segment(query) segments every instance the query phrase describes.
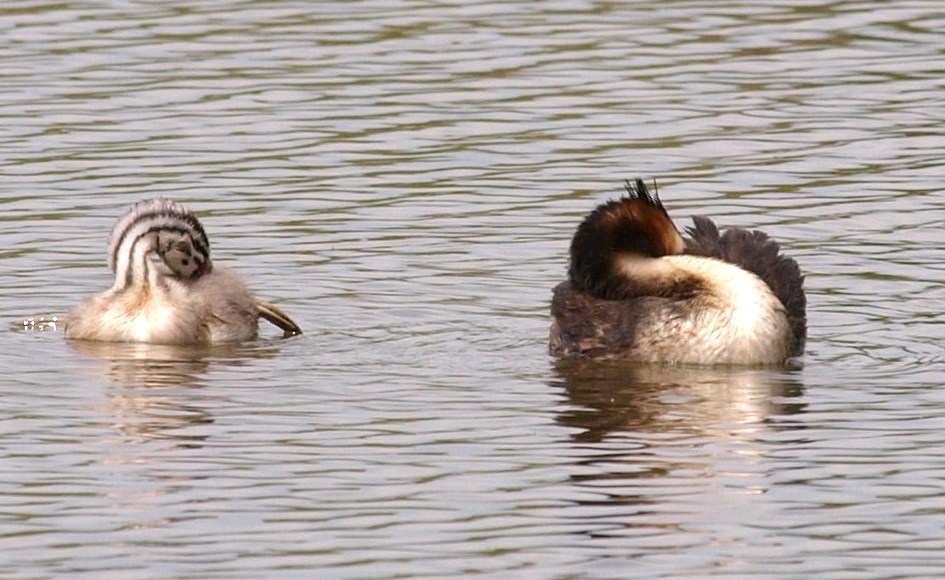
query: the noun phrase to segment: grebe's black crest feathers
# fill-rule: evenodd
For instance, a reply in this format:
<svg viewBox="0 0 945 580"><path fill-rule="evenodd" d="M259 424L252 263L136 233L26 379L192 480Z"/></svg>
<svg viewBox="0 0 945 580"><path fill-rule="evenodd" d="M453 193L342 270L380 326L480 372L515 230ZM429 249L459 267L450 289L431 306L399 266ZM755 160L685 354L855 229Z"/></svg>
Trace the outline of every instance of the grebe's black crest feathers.
<svg viewBox="0 0 945 580"><path fill-rule="evenodd" d="M729 228L722 235L715 224L707 217L698 216L693 218L694 224L685 230L690 238L687 242L687 253L715 258L734 264L757 275L768 286L785 308L796 343L794 347L795 355L799 355L803 350L806 334L806 297L803 287L804 278L797 261L780 253L780 245L763 232L738 228Z"/></svg>
<svg viewBox="0 0 945 580"><path fill-rule="evenodd" d="M631 182L630 180L625 180L624 185L630 199L638 199L648 204L661 208L663 208L661 201L659 199L655 180L654 183L654 193L651 195L649 190L644 181L638 177Z"/></svg>

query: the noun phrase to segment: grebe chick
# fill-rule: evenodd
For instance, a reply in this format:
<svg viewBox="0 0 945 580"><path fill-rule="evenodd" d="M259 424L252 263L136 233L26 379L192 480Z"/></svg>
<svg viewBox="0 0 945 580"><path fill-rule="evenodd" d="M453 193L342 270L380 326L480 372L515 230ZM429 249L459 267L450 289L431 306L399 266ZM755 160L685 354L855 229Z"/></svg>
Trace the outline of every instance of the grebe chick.
<svg viewBox="0 0 945 580"><path fill-rule="evenodd" d="M794 259L781 255L779 245L762 232L731 228L721 235L712 220L698 216L687 230L688 240L679 233L656 194L651 194L642 180L626 181L627 197L601 204L582 221L572 239L568 280L553 289L550 351L552 355L619 358L639 362L742 365L780 363L803 352L806 335L806 302L801 271Z"/></svg>
<svg viewBox="0 0 945 580"><path fill-rule="evenodd" d="M209 239L196 216L179 204L163 197L137 203L116 224L111 233L108 249L108 265L116 277L111 288L86 300L74 309L64 321L67 338L116 342L138 342L168 344L208 344L247 340L257 337L259 316L265 318L283 330L286 336L301 333L301 329L283 312L271 304L256 300L243 281L230 269L214 265L210 258Z"/></svg>

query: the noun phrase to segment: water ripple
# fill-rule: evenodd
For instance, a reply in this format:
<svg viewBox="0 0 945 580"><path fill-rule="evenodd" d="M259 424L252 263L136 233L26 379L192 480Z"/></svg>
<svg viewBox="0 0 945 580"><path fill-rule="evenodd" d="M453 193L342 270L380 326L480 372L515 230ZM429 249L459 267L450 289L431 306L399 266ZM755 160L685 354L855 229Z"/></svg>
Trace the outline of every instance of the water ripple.
<svg viewBox="0 0 945 580"><path fill-rule="evenodd" d="M288 342L266 333L258 343L208 352L65 343L56 332L0 332L4 483L0 574L23 579L70 575L185 578L302 575L315 569L350 577L617 577L631 568L648 577L781 575L844 579L852 574L934 576L941 568L938 494L943 478L940 378L945 367L942 276L941 119L942 12L934 1L741 3L681 2L291 2L83 4L20 0L0 6L0 216L2 307L9 320L60 313L109 283L103 252L111 223L135 200L162 193L195 208L210 233L216 260L236 266L260 294L284 307L308 332ZM809 294L810 338L803 369L703 370L553 365L545 354L550 288L563 277L572 229L595 203L619 195L623 178L656 177L662 198L681 226L694 214L769 232L803 265Z"/></svg>

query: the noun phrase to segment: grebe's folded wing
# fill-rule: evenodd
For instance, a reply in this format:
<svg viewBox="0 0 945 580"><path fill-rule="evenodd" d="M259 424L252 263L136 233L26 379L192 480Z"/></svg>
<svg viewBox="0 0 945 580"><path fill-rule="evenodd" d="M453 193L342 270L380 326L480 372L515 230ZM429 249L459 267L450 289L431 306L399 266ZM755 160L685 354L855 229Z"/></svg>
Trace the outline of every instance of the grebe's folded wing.
<svg viewBox="0 0 945 580"><path fill-rule="evenodd" d="M600 299L574 288L570 282L563 282L554 287L551 308L553 319L550 340L550 354L557 356L585 356L594 357L619 356L628 349L640 344L642 333L651 332L654 318L670 321L666 327L671 327L675 321L683 318L684 314L680 309L685 309L685 304L672 299L650 296L619 300Z"/></svg>
<svg viewBox="0 0 945 580"><path fill-rule="evenodd" d="M262 301L257 301L256 306L259 316L283 330L285 337L302 334L302 330L286 313L276 306L270 303Z"/></svg>

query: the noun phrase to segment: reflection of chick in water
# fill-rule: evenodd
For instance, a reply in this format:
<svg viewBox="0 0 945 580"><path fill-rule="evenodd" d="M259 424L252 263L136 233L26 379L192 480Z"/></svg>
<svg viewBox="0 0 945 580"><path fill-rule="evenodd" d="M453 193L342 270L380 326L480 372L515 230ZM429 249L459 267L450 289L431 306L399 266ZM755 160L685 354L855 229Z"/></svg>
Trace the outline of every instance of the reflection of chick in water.
<svg viewBox="0 0 945 580"><path fill-rule="evenodd" d="M189 428L214 423L208 404L201 404L199 390L203 385L203 377L213 362L209 354L220 347L201 347L91 341L70 341L73 349L89 358L81 362L85 370L106 380L109 385L104 403L112 425L124 438L132 441L155 440L172 440L182 446L200 445L206 436Z"/></svg>
<svg viewBox="0 0 945 580"><path fill-rule="evenodd" d="M731 424L761 424L771 417L795 414L803 410L803 404L789 400L803 393L799 380L788 371L775 373L768 369L696 367L671 367L634 364L621 361L608 361L581 359L557 360L556 369L571 402L581 408L562 413L557 419L561 424L582 429L574 438L580 441L599 441L616 432L666 432L728 434Z"/></svg>
<svg viewBox="0 0 945 580"><path fill-rule="evenodd" d="M256 300L241 279L231 270L213 265L210 258L208 237L196 216L175 202L162 198L157 198L137 204L117 222L110 237L108 260L115 277L112 288L83 302L65 320L65 331L68 338L102 341L166 344L212 344L253 339L257 334L259 316L281 328L288 335L301 333L300 328L283 312L271 304Z"/></svg>
<svg viewBox="0 0 945 580"><path fill-rule="evenodd" d="M92 375L117 385L141 388L192 386L201 386L205 374L218 357L217 353L238 349L239 345L203 346L182 346L144 343L93 341L70 341L73 350L89 358L82 363L86 371Z"/></svg>
<svg viewBox="0 0 945 580"><path fill-rule="evenodd" d="M279 349L279 342L230 343L212 346L187 346L91 341L70 341L70 347L88 357L80 364L85 370L109 383L108 396L105 404L114 426L123 436L136 440L166 439L175 441L182 446L198 445L208 436L189 428L213 423L212 410L218 402L204 400L204 375L213 368L244 365L255 359L275 358Z"/></svg>

